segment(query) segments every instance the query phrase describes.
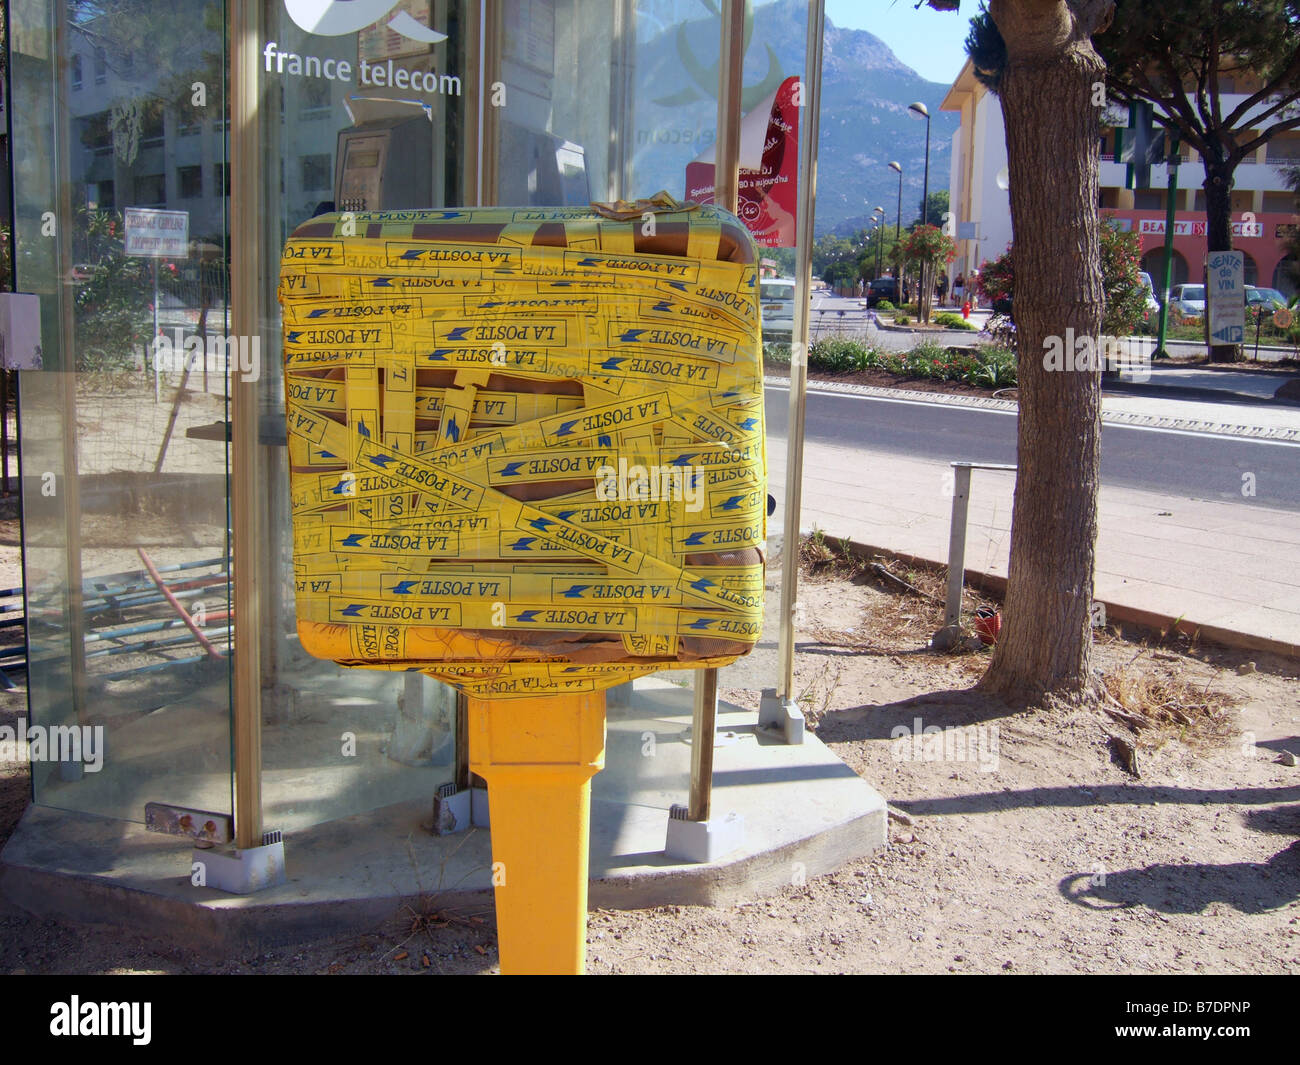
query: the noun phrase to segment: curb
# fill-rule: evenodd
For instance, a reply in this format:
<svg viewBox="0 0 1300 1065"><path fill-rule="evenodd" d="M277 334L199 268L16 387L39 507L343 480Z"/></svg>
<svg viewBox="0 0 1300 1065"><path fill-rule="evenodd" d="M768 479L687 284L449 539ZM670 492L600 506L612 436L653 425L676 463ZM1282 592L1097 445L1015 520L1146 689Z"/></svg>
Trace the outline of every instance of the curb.
<svg viewBox="0 0 1300 1065"><path fill-rule="evenodd" d="M1300 442L1300 428L1263 427L1123 411L1106 411L1103 404L1102 420L1104 425L1162 428L1241 438ZM851 384L809 378L809 390L819 389L825 392L979 409L1018 412L1018 402L990 397ZM789 378L764 374L764 384L789 388ZM1292 404L1271 402L1276 406L1290 409Z"/></svg>
<svg viewBox="0 0 1300 1065"><path fill-rule="evenodd" d="M1097 599L1105 607L1107 622L1118 621L1155 632L1176 631L1203 641L1231 648L1271 653L1292 660L1300 660L1300 645L1189 620L1185 616L1175 617L1107 600ZM865 562L871 555L882 555L917 565L946 568L946 562L905 552L863 544L857 541L841 539L851 554ZM964 572L964 585L975 585L999 598L1005 598L1007 578L968 567Z"/></svg>

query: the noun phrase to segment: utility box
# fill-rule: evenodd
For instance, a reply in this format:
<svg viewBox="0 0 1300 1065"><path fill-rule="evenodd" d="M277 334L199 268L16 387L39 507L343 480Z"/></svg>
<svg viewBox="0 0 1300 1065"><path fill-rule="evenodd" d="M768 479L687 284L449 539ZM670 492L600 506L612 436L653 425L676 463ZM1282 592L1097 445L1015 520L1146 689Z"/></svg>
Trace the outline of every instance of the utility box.
<svg viewBox="0 0 1300 1065"><path fill-rule="evenodd" d="M426 672L473 695L493 699L596 691L666 667L719 667L750 651L761 629L767 496L755 245L737 218L713 206L680 205L662 194L651 201L576 208L486 208L324 215L299 226L284 248L280 282L298 631L305 650L346 665Z"/></svg>

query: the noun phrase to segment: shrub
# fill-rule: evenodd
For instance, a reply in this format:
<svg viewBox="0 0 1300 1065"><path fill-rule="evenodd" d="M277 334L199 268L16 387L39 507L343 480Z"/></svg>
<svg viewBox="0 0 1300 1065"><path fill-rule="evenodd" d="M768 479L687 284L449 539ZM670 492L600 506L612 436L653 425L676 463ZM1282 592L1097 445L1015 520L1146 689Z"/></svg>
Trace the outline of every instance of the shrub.
<svg viewBox="0 0 1300 1065"><path fill-rule="evenodd" d="M909 325L911 320L909 316L905 314L896 314L894 319L895 325Z"/></svg>
<svg viewBox="0 0 1300 1065"><path fill-rule="evenodd" d="M791 357L791 347L790 343L768 342L763 342L763 357L764 361L786 366L790 365Z"/></svg>
<svg viewBox="0 0 1300 1065"><path fill-rule="evenodd" d="M888 300L882 300L877 304L876 309L882 311L892 311L896 310L895 304Z"/></svg>
<svg viewBox="0 0 1300 1065"><path fill-rule="evenodd" d="M996 346L985 346L976 357L977 364L966 378L973 385L990 388L1003 388L1016 386L1018 382L1017 368L1015 356L1010 350Z"/></svg>
<svg viewBox="0 0 1300 1065"><path fill-rule="evenodd" d="M867 368L873 363L871 357L874 353L859 341L843 337L830 337L815 341L809 348L809 367L831 373L846 373Z"/></svg>
<svg viewBox="0 0 1300 1065"><path fill-rule="evenodd" d="M974 324L964 318L960 315L949 312L942 312L935 316L934 320L936 324L950 329L965 330L969 330L973 331L975 328Z"/></svg>

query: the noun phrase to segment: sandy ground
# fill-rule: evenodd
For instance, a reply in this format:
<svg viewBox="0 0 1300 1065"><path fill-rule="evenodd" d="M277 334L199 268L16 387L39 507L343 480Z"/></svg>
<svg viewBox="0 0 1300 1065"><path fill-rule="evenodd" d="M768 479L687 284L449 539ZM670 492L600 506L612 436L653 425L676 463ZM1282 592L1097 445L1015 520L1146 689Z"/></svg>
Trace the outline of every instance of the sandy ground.
<svg viewBox="0 0 1300 1065"><path fill-rule="evenodd" d="M806 879L797 866L781 894L726 908L663 907L648 911L594 911L590 917L588 970L593 973L872 972L1300 973L1300 769L1282 764L1281 751L1300 752L1300 686L1296 664L1215 650L1188 640L1136 642L1100 633L1096 655L1117 693L1151 722L1135 730L1098 711L1033 710L1016 713L968 691L985 666L985 650L942 656L918 650L940 607L915 595L894 593L832 564L809 576L803 588L808 626L796 661L797 690L819 737L887 797L893 809L889 847L827 876ZM486 973L497 971L491 912L449 914L428 897L355 934L222 961L119 932L69 928L16 916L0 918L0 972L115 972ZM13 764L0 766L0 840L26 806L27 770ZM1125 736L1137 745L1139 777L1119 766L1107 735ZM912 737L918 727L963 728L962 744ZM937 589L937 575L894 570L923 589ZM3 723L11 723L22 698L5 696ZM759 693L730 690L723 697L753 705Z"/></svg>

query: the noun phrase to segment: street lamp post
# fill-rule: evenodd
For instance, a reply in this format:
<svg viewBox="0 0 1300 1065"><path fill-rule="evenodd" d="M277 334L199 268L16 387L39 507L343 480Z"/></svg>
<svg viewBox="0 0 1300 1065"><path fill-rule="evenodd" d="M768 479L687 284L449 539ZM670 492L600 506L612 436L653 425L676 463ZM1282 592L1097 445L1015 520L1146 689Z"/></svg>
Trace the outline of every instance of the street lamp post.
<svg viewBox="0 0 1300 1065"><path fill-rule="evenodd" d="M879 278L882 266L883 243L884 235L882 227L884 223L885 211L882 206L876 206L873 212L873 218L875 222L875 230L877 242L876 265L875 276Z"/></svg>
<svg viewBox="0 0 1300 1065"><path fill-rule="evenodd" d="M928 166L930 146L931 116L925 104L920 101L909 105L909 110L923 117L926 123L926 142L924 164L922 211L922 225L928 225ZM929 293L927 287L930 283L928 276L928 264L923 261L921 265L918 295L918 310L923 321L928 321Z"/></svg>
<svg viewBox="0 0 1300 1065"><path fill-rule="evenodd" d="M903 169L898 161L891 161L888 165L890 169L895 170L899 176L898 198L896 220L896 241L895 254L899 256L901 249L901 200L903 176ZM901 258L898 259L896 278L898 286L898 298L902 304L902 281Z"/></svg>

